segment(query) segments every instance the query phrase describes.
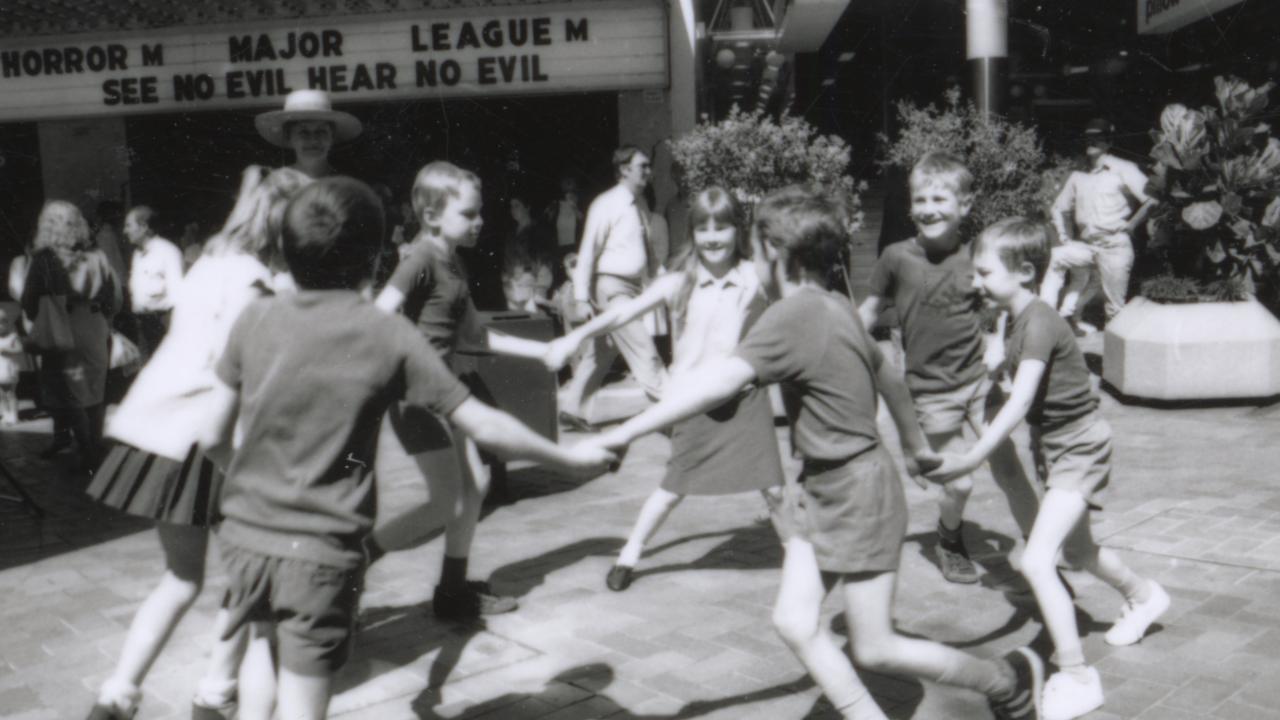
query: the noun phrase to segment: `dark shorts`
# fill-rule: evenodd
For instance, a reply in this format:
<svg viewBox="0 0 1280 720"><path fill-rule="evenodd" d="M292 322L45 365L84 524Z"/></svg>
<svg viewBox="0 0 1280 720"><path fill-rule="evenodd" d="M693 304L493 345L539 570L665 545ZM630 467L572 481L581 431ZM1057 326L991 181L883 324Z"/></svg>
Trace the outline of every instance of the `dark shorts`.
<svg viewBox="0 0 1280 720"><path fill-rule="evenodd" d="M1076 492L1083 496L1094 509L1101 509L1107 495L1106 491L1109 485L1112 447L1111 442L1112 432L1109 424L1094 411L1053 430L1032 429L1032 449L1040 478L1047 488Z"/></svg>
<svg viewBox="0 0 1280 720"><path fill-rule="evenodd" d="M350 654L359 598L364 578L364 567L347 569L300 560L266 555L224 541L219 546L228 577L227 604L231 620L223 639L227 639L238 629L249 622L270 622L273 627L280 665L297 674L309 676L330 676L343 666Z"/></svg>
<svg viewBox="0 0 1280 720"><path fill-rule="evenodd" d="M852 459L838 463L806 462L800 478L808 535L814 547L819 569L825 572L848 574L853 573L897 571L908 521L907 506L901 481L891 459L883 448L877 447Z"/></svg>

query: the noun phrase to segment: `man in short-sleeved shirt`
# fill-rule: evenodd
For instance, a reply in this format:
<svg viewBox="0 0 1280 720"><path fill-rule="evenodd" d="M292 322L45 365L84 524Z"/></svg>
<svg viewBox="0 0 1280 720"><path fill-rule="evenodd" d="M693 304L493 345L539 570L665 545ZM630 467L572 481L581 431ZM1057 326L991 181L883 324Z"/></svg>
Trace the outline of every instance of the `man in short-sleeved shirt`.
<svg viewBox="0 0 1280 720"><path fill-rule="evenodd" d="M221 508L226 517L219 536L225 541L265 555L299 559L342 568L355 568L361 561L360 541L370 530L374 513L373 466L381 418L397 399L446 416L470 395L408 322L382 312L352 291L302 291L298 295L261 300L246 308L234 326L218 370L220 379L240 394L240 443L229 469Z"/></svg>
<svg viewBox="0 0 1280 720"><path fill-rule="evenodd" d="M877 394L874 378L883 358L846 299L828 291L804 290L769 307L734 353L752 367L760 384L781 383L792 430L793 447L806 460L837 462L852 458L879 445L876 422Z"/></svg>
<svg viewBox="0 0 1280 720"><path fill-rule="evenodd" d="M930 261L921 245L913 240L891 244L874 266L870 282L870 295L890 298L900 317L906 361L906 382L913 394L949 392L979 380L984 375L982 335L979 310L982 301L973 286L973 263L966 245L937 262Z"/></svg>
<svg viewBox="0 0 1280 720"><path fill-rule="evenodd" d="M1047 429L1058 427L1089 414L1097 407L1098 401L1093 391L1088 368L1070 325L1044 302L1038 300L1032 302L1010 324L1006 356L1012 372L1024 360L1038 360L1045 363L1045 372L1026 418L1029 424Z"/></svg>
<svg viewBox="0 0 1280 720"><path fill-rule="evenodd" d="M1042 283L1040 296L1079 328L1079 316L1088 300L1088 293L1093 287L1087 271L1095 269L1106 301L1105 314L1108 320L1118 314L1126 302L1129 279L1134 259L1130 225L1142 214L1133 212L1131 200L1146 205L1154 202L1145 191L1148 179L1135 163L1108 154L1110 125L1106 120L1094 119L1085 129L1085 147L1090 167L1088 172L1072 172L1052 206L1050 214L1061 243L1053 249L1050 266ZM1072 274L1072 280L1058 305L1067 272ZM1075 228L1066 220L1069 212Z"/></svg>

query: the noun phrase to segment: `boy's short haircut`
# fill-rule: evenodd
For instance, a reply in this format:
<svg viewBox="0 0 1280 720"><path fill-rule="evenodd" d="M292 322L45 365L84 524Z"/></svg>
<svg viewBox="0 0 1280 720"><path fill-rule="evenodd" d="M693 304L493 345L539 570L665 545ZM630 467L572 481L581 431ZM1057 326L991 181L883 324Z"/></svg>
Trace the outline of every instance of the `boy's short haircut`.
<svg viewBox="0 0 1280 720"><path fill-rule="evenodd" d="M973 177L970 171L961 159L949 153L941 152L929 152L922 156L913 166L909 179L910 186L914 188L928 182L939 182L953 190L957 196L967 198L972 196Z"/></svg>
<svg viewBox="0 0 1280 720"><path fill-rule="evenodd" d="M1052 232L1045 223L1037 222L1021 216L1002 219L982 231L975 245L974 252L982 252L987 249L993 250L1008 270L1017 270L1024 263L1030 264L1035 270L1033 289L1043 280L1050 260Z"/></svg>
<svg viewBox="0 0 1280 720"><path fill-rule="evenodd" d="M803 271L822 279L828 288L836 287L844 271L849 240L846 221L846 207L817 189L800 186L790 186L774 192L762 199L755 211L755 227L762 240L785 252L787 257L786 272L790 279L797 279Z"/></svg>
<svg viewBox="0 0 1280 720"><path fill-rule="evenodd" d="M158 219L158 214L153 207L146 205L137 205L130 210L128 214L133 216L136 222L149 228L152 228L152 224Z"/></svg>
<svg viewBox="0 0 1280 720"><path fill-rule="evenodd" d="M462 186L468 184L474 186L478 191L481 187L481 180L476 174L445 161L436 161L423 166L415 177L411 194L412 205L417 218L421 219L425 211L435 216L442 212L448 200L460 196Z"/></svg>
<svg viewBox="0 0 1280 720"><path fill-rule="evenodd" d="M349 177L332 177L315 181L298 192L290 201L285 211L282 244L284 258L298 286L305 289L355 289L373 277L384 233L384 214L381 201L368 185Z"/></svg>

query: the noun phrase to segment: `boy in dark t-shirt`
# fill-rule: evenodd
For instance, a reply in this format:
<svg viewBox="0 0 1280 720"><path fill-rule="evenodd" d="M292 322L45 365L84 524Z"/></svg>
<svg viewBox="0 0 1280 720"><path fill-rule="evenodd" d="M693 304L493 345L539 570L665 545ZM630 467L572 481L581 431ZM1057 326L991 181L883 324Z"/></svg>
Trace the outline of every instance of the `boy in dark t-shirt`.
<svg viewBox="0 0 1280 720"><path fill-rule="evenodd" d="M300 289L296 295L269 298L250 304L236 321L218 366L217 421L201 444L222 455L238 413L235 448L228 464L222 507L225 518L219 533L228 574L230 632L249 623L252 638L244 673L273 672L278 662L278 703L281 717L317 719L325 716L332 677L347 657L364 570L361 542L372 528L375 502L372 470L381 419L393 402L400 401L443 416L490 449L512 457L525 457L585 475L601 469L611 456L590 447L559 448L507 415L475 400L407 321L380 311L355 289L372 279L382 236L382 208L370 188L348 177L318 180L295 196L285 211L283 246L285 259ZM261 686L242 687L241 718L270 717L272 698L249 692Z"/></svg>
<svg viewBox="0 0 1280 720"><path fill-rule="evenodd" d="M1014 374L1011 396L974 446L962 455L946 455L944 464L928 474L929 478L944 483L972 472L1024 417L1032 427L1033 448L1043 460L1042 479L1047 488L1021 561L1021 570L1031 586L1056 650L1059 669L1046 683L1043 702L1045 717L1067 720L1083 715L1103 705L1103 693L1098 672L1085 663L1072 599L1056 571L1058 553L1122 593L1126 601L1120 617L1104 637L1111 646L1138 643L1150 625L1169 607L1169 597L1157 583L1134 574L1115 552L1097 545L1090 533L1090 509L1098 507L1110 477L1111 431L1107 422L1096 413L1098 403L1082 353L1069 322L1036 295L1034 290L1044 275L1050 256L1049 232L1045 225L1014 217L987 228L979 238L974 259L976 287L995 305L1012 315L1006 358Z"/></svg>
<svg viewBox="0 0 1280 720"><path fill-rule="evenodd" d="M770 195L757 207L753 230L762 240L784 299L768 308L731 357L703 364L672 380L660 402L594 441L618 449L644 434L717 406L751 383L781 383L792 429L793 449L804 460L800 481L788 483L786 503L775 511L775 523L785 535L781 586L773 615L775 627L843 717L862 720L886 718L821 620L821 606L829 588L838 587L843 596L855 664L873 672L903 673L985 693L997 719L1036 719L1042 662L1025 647L996 660L984 660L937 643L899 635L892 625L891 607L908 513L901 482L879 438L876 425L877 395L883 396L900 436L910 470L937 462L927 447L902 380L882 358L847 299L829 291L828 270L841 265L848 240L841 212L834 203L805 190L789 189Z"/></svg>
<svg viewBox="0 0 1280 720"><path fill-rule="evenodd" d="M474 247L483 224L480 177L448 162L427 163L417 174L412 192L412 205L422 227L404 259L374 302L386 312L402 311L448 363L461 347L481 348L504 354L540 359L546 344L483 330L456 252L459 247ZM397 406L390 417L397 437L429 487L430 503L403 516L385 529L387 537L371 538L370 546L380 553L382 546L399 544L397 527L407 523L423 532L445 525L445 547L439 581L433 594L432 611L439 618L464 620L516 610L516 599L495 594L487 582L467 580L470 552L490 477L473 443L463 435L457 435L430 416Z"/></svg>
<svg viewBox="0 0 1280 720"><path fill-rule="evenodd" d="M972 176L961 160L944 153L928 153L918 161L909 176L911 215L918 231L915 237L887 247L872 271L870 294L858 309L864 326L871 328L879 317L882 301L889 298L898 314L902 330L906 379L921 426L933 450L940 452L964 448L964 427L978 434L986 418L987 399L992 386L985 369L980 297L973 285L973 268L968 244L962 240L961 227L972 203ZM968 476L946 485L939 500L938 559L945 580L971 584L980 578L963 542L963 513L974 484ZM1009 500L1010 507L1025 536L1035 515L1036 497L1012 443L1004 442L989 460L993 478Z"/></svg>

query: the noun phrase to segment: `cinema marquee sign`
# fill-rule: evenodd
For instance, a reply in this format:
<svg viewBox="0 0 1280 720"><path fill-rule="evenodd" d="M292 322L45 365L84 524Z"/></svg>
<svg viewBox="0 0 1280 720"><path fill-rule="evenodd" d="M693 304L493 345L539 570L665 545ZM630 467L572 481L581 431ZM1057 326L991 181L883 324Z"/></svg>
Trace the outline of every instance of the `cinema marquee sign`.
<svg viewBox="0 0 1280 720"><path fill-rule="evenodd" d="M1215 12L1240 3L1243 0L1137 0L1137 25L1139 34L1150 34L1167 33L1208 17Z"/></svg>
<svg viewBox="0 0 1280 720"><path fill-rule="evenodd" d="M656 2L590 3L454 9L406 14L310 19L110 36L82 35L17 42L0 41L0 121L143 112L176 112L280 105L281 97L296 88L327 89L336 102L575 91L661 88L667 85L667 28L664 5Z"/></svg>

